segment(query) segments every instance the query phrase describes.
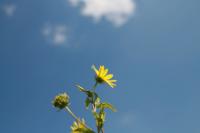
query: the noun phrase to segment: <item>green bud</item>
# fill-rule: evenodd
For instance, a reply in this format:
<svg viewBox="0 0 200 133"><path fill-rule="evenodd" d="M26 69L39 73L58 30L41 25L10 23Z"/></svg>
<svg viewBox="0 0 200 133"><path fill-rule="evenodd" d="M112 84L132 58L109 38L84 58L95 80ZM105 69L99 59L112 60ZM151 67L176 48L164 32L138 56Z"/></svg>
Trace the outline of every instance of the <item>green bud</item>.
<svg viewBox="0 0 200 133"><path fill-rule="evenodd" d="M69 97L67 93L60 93L59 95L55 96L54 101L53 99L52 103L55 108L62 109L68 106L69 102Z"/></svg>

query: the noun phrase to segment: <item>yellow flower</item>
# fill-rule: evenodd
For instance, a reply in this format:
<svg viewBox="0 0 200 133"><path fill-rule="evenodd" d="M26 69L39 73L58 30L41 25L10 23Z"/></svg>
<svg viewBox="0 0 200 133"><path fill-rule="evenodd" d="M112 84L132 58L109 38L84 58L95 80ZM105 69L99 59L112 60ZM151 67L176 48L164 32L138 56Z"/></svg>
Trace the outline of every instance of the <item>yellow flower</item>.
<svg viewBox="0 0 200 133"><path fill-rule="evenodd" d="M107 83L110 87L114 88L116 86L115 82L118 80L112 80L113 76L113 74L108 74L108 69L104 69L106 68L104 66L100 66L98 71L94 65L93 64L92 69L95 71L96 75L96 79L97 83Z"/></svg>
<svg viewBox="0 0 200 133"><path fill-rule="evenodd" d="M71 127L71 133L93 133L95 132L85 126L86 125L84 119L81 120L83 121L80 121L74 122L72 126Z"/></svg>

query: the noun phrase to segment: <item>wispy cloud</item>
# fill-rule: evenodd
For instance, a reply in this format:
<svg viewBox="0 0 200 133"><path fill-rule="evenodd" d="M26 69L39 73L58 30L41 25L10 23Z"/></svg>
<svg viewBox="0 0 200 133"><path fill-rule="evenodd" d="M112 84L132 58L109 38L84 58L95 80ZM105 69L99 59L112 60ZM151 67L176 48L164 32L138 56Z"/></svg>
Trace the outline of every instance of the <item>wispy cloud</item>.
<svg viewBox="0 0 200 133"><path fill-rule="evenodd" d="M61 24L55 25L47 24L43 27L42 32L43 35L47 41L56 45L61 45L66 43L67 42L68 32L68 27L65 25L59 25Z"/></svg>
<svg viewBox="0 0 200 133"><path fill-rule="evenodd" d="M2 9L5 14L6 15L10 17L13 16L16 10L17 6L14 4L6 4L2 6Z"/></svg>
<svg viewBox="0 0 200 133"><path fill-rule="evenodd" d="M136 7L134 0L69 0L70 4L75 7L80 6L82 15L85 16L91 17L97 22L104 18L105 19L110 22L116 26L121 26L127 22L130 17L134 12Z"/></svg>
<svg viewBox="0 0 200 133"><path fill-rule="evenodd" d="M70 2L72 6L78 6L79 5L81 1L79 0L69 0L69 2Z"/></svg>

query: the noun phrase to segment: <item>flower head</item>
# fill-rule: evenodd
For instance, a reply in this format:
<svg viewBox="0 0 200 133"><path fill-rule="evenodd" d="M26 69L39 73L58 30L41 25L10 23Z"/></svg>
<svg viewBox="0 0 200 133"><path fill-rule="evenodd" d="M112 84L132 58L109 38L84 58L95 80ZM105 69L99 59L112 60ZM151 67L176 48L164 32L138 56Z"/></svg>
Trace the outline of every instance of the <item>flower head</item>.
<svg viewBox="0 0 200 133"><path fill-rule="evenodd" d="M74 122L72 126L71 127L71 133L95 133L93 131L85 126L85 122L83 118L82 121L78 122L80 121L77 122Z"/></svg>
<svg viewBox="0 0 200 133"><path fill-rule="evenodd" d="M69 101L69 95L68 97L67 93L62 93L56 96L55 97L53 101L52 102L53 106L59 109L62 109L66 107L67 105L68 107Z"/></svg>
<svg viewBox="0 0 200 133"><path fill-rule="evenodd" d="M96 82L101 84L102 83L107 83L110 87L114 88L116 86L115 82L118 80L113 80L112 77L113 79L113 74L108 74L108 69L104 69L106 68L104 66L100 66L98 71L94 65L93 64L92 69L95 71L96 75Z"/></svg>

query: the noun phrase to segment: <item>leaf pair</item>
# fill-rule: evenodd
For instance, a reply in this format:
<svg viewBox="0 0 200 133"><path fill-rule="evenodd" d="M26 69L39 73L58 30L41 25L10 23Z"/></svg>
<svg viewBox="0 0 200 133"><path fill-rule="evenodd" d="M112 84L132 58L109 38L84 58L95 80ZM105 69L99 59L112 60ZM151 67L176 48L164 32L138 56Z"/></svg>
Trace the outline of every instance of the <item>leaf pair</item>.
<svg viewBox="0 0 200 133"><path fill-rule="evenodd" d="M98 98L99 98L97 94L97 93L94 92L86 89L80 86L81 85L76 85L79 90L87 95L87 97L85 101L85 106L88 110L90 104L91 104L95 103Z"/></svg>
<svg viewBox="0 0 200 133"><path fill-rule="evenodd" d="M91 103L92 105L94 101L95 106L101 110L107 109L105 108L112 110L110 111L116 112L116 110L112 104L106 102L102 102L101 104L101 100L100 98L97 94L97 93L91 91L84 88L79 85L76 85L78 89L82 92L84 92L87 96L86 100L85 101L85 105L87 109Z"/></svg>
<svg viewBox="0 0 200 133"><path fill-rule="evenodd" d="M101 110L107 109L105 108L112 110L110 111L116 112L116 110L112 104L105 102L100 103L97 107L98 108Z"/></svg>

